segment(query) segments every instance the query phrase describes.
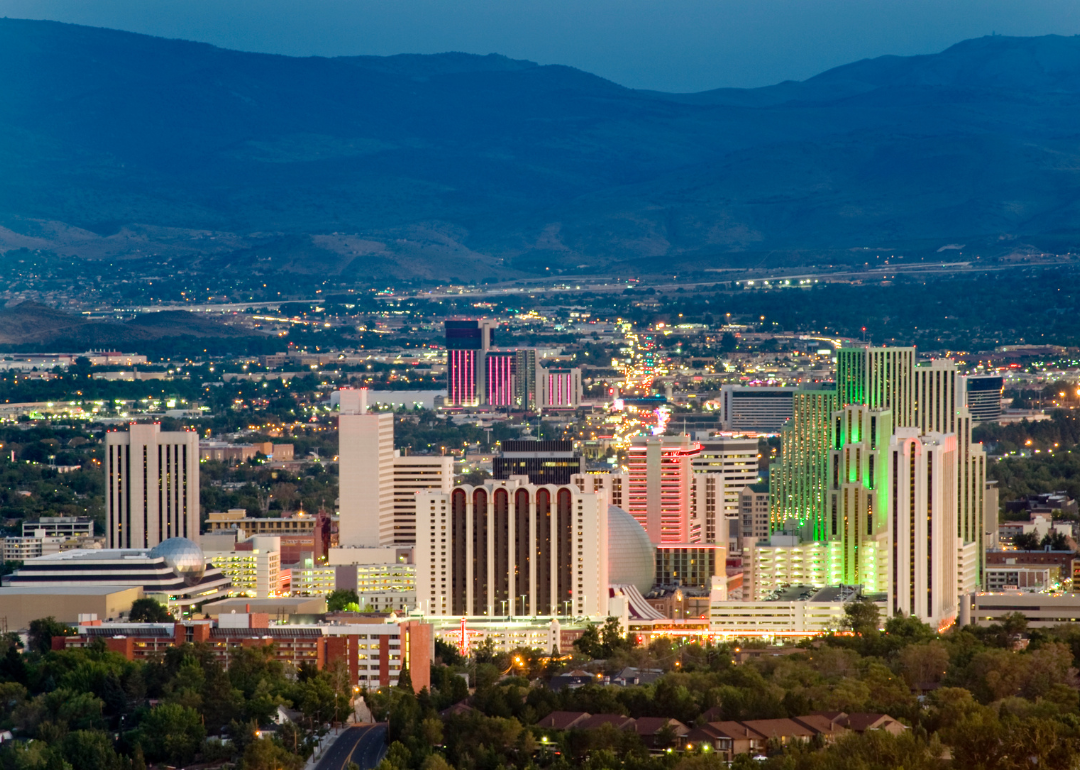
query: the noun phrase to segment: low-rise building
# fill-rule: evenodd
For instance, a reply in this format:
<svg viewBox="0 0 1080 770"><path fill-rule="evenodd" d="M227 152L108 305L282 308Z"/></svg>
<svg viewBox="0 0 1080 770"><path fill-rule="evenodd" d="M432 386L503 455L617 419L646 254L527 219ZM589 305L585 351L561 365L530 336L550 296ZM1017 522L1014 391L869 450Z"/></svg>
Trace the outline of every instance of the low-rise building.
<svg viewBox="0 0 1080 770"><path fill-rule="evenodd" d="M234 653L242 648L270 646L275 660L290 666L313 664L320 670L338 661L345 662L352 685L368 688L397 685L403 670L408 670L416 693L430 685L430 666L433 655L432 626L418 621L389 621L382 619L334 625L324 624L272 625L270 615L257 613L232 613L219 616L217 621L188 621L180 623L107 623L94 619L81 624L74 635L53 637L53 649L81 648L102 638L107 649L120 654L129 660L148 659L187 642L205 643L209 651L227 668Z"/></svg>
<svg viewBox="0 0 1080 770"><path fill-rule="evenodd" d="M268 598L278 595L281 577L281 551L280 538L267 536L256 536L238 543L233 550L226 552L214 552L209 555L210 562L228 578L232 585L230 594L260 598Z"/></svg>
<svg viewBox="0 0 1080 770"><path fill-rule="evenodd" d="M998 593L976 593L961 598L960 625L972 624L983 626L1001 623L1008 615L1019 614L1024 617L1029 628L1049 628L1063 624L1074 624L1080 621L1080 594L1070 593L1042 593L1019 591L1005 591Z"/></svg>
<svg viewBox="0 0 1080 770"><path fill-rule="evenodd" d="M712 633L731 638L793 638L814 636L842 629L848 603L863 595L858 586L835 585L821 588L805 585L799 585L775 590L765 600L737 601L713 601L710 608L709 628ZM888 612L886 594L870 594L865 597L878 604L883 624Z"/></svg>
<svg viewBox="0 0 1080 770"><path fill-rule="evenodd" d="M45 516L35 520L24 520L22 524L22 537L53 537L66 539L93 536L93 520L89 517L61 516Z"/></svg>

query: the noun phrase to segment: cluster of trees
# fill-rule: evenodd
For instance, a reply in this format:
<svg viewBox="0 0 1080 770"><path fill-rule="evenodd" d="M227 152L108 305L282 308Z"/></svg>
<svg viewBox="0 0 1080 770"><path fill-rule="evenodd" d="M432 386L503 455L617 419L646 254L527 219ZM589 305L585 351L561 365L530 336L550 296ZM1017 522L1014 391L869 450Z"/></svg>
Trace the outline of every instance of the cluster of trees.
<svg viewBox="0 0 1080 770"><path fill-rule="evenodd" d="M0 768L8 770L141 770L156 762L180 767L199 759L209 762L231 761L244 770L298 770L314 748L315 737L326 723L346 718L351 690L347 671L342 666L319 672L309 666L291 672L274 659L270 647L245 648L232 653L227 670L208 646L187 644L169 650L157 660L132 662L106 649L103 640L84 648L58 652L48 650L51 636L64 628L48 618L31 627L31 649L20 654L13 634L0 640L6 651L0 656L0 726L30 740L12 742L0 747ZM280 705L300 712L301 718L274 726Z"/></svg>
<svg viewBox="0 0 1080 770"><path fill-rule="evenodd" d="M103 522L104 478L100 468L93 460L100 458L100 442L80 428L56 424L43 424L23 429L12 427L0 429L0 518L19 521L16 525L3 531L7 535L21 535L21 521L56 515L87 516ZM52 465L81 465L80 470L60 474Z"/></svg>
<svg viewBox="0 0 1080 770"><path fill-rule="evenodd" d="M944 770L962 759L962 767L978 770L1011 770L1032 767L1075 767L1080 760L1080 684L1077 674L1080 629L1029 630L1018 614L995 626L955 628L941 635L913 618L892 618L879 633L876 607L858 602L849 608L846 632L801 643L793 654L763 656L736 665L730 645L680 644L661 638L642 648L623 641L604 649L605 630L595 628L578 647L581 653L612 653L595 665L611 673L629 664L665 671L654 685L627 687L591 685L557 692L530 683L581 663L527 649L496 655L490 646L480 646L467 661L446 645L439 645L431 690L417 696L401 686L370 696L375 717L388 720L391 746L380 770L478 770L587 767L591 770L721 770L723 761L705 750L652 756L635 733L611 729L559 732L538 729L535 724L552 710L675 718L690 726L701 723L704 712L714 708L712 721L782 718L822 711L887 713L910 726L900 737L883 732L848 734L829 746L823 741L769 747L767 759L737 758L735 768L763 767L767 770ZM476 691L465 700L467 675Z"/></svg>

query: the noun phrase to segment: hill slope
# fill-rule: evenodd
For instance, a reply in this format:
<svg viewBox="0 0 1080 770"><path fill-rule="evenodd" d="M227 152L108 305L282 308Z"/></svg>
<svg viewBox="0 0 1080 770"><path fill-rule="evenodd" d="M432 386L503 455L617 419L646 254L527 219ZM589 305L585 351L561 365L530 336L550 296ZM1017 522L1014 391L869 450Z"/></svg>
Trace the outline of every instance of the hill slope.
<svg viewBox="0 0 1080 770"><path fill-rule="evenodd" d="M0 251L24 245L94 258L191 253L244 260L256 251L283 253L282 269L362 276L472 277L585 266L641 270L862 259L852 248L887 246L928 250L959 240L991 253L1010 249L1016 235L1063 250L1078 243L1080 38L988 38L966 41L933 56L857 61L801 83L684 95L635 91L570 68L467 55L299 58L233 52L206 45L70 25L5 19L0 24L0 169Z"/></svg>

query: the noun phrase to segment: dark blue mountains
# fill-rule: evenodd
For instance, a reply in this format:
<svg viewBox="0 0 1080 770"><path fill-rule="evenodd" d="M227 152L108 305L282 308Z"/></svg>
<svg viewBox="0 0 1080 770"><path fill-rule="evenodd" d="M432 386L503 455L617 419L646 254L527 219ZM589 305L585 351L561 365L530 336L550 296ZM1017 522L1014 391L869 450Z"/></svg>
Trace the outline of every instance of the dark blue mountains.
<svg viewBox="0 0 1080 770"><path fill-rule="evenodd" d="M493 55L296 58L236 52L201 44L56 23L1 19L0 35L0 251L23 247L94 259L189 255L210 265L271 258L278 269L349 277L481 278L561 271L661 272L733 267L863 263L868 254L934 255L945 245L950 259L1080 249L1080 38L987 38L965 41L933 56L866 59L809 79L760 89L671 94L631 90L572 68L540 65Z"/></svg>

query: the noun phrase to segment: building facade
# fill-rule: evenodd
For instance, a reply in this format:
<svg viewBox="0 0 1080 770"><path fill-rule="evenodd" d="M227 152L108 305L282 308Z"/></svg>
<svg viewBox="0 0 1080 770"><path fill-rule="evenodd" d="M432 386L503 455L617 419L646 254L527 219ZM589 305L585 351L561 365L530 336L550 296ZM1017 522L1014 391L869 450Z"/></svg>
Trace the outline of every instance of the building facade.
<svg viewBox="0 0 1080 770"><path fill-rule="evenodd" d="M573 440L551 440L521 439L502 442L499 455L493 459L493 478L503 481L514 476L528 476L529 483L540 485L548 484L563 485L571 483L572 476L584 473L584 459L575 452Z"/></svg>
<svg viewBox="0 0 1080 770"><path fill-rule="evenodd" d="M893 612L918 617L936 627L955 620L958 609L958 550L961 544L957 536L956 503L957 444L955 434L919 434L915 428L899 428L888 449L891 472L892 523L892 564Z"/></svg>
<svg viewBox="0 0 1080 770"><path fill-rule="evenodd" d="M796 388L780 387L726 385L721 387L721 424L724 431L749 431L761 433L777 433L793 415L793 398Z"/></svg>
<svg viewBox="0 0 1080 770"><path fill-rule="evenodd" d="M105 512L108 548L150 548L172 537L183 537L199 542L199 459L198 436L193 431L161 432L159 424L130 424L128 432L110 431L105 434Z"/></svg>
<svg viewBox="0 0 1080 770"><path fill-rule="evenodd" d="M516 616L601 615L607 613L607 502L602 495L581 493L575 485L545 486L493 481L479 487L459 486L449 493L423 492L418 496L417 593L421 611L432 616Z"/></svg>
<svg viewBox="0 0 1080 770"><path fill-rule="evenodd" d="M453 456L413 455L401 456L395 452L393 460L393 530L390 539L381 544L406 545L416 543L416 497L419 492L429 490L448 492L452 489L454 473Z"/></svg>
<svg viewBox="0 0 1080 770"><path fill-rule="evenodd" d="M691 505L691 490L693 483L692 460L701 453L701 447L684 435L674 437L662 436L634 437L629 450L628 468L629 482L626 510L641 524L654 544L667 543L685 543L690 541L692 532Z"/></svg>
<svg viewBox="0 0 1080 770"><path fill-rule="evenodd" d="M797 392L793 397L793 412L791 420L781 431L782 451L780 460L770 466L770 503L771 531L797 535L810 540L824 540L827 536L827 515L828 457L832 416L839 409L840 403L835 390L808 390Z"/></svg>
<svg viewBox="0 0 1080 770"><path fill-rule="evenodd" d="M340 390L339 441L339 541L342 546L370 547L392 542L394 535L394 434L392 413L370 413L367 408L367 390Z"/></svg>

